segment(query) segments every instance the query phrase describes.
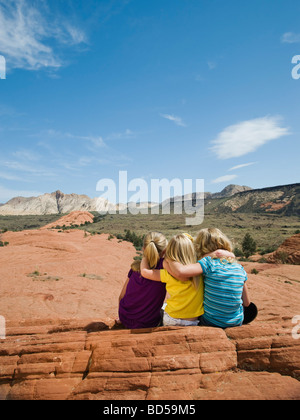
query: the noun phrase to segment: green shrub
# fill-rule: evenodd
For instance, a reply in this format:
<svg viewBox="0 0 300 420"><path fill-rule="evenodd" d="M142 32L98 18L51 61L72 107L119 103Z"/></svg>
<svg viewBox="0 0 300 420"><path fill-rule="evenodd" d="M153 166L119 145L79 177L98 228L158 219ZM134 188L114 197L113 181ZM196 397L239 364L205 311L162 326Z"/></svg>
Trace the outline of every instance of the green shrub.
<svg viewBox="0 0 300 420"><path fill-rule="evenodd" d="M126 229L125 231L125 235L119 234L116 235L116 238L120 240L125 240L123 241L131 242L137 250L141 250L143 246L144 238L144 236L138 236L135 232L131 232L131 231Z"/></svg>
<svg viewBox="0 0 300 420"><path fill-rule="evenodd" d="M233 251L236 257L243 257L244 255L243 251L241 250L237 247L235 247L234 251Z"/></svg>

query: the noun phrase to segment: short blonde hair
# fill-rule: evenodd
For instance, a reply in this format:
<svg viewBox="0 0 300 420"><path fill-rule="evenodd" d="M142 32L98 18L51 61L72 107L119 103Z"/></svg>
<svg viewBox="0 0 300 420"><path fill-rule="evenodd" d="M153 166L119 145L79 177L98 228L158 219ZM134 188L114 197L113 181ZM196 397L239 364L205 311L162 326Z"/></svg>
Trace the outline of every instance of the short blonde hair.
<svg viewBox="0 0 300 420"><path fill-rule="evenodd" d="M167 247L165 256L172 261L176 261L184 265L195 264L197 261L197 257L194 246L193 239L188 235L184 234L180 234L173 237L170 241ZM196 278L191 278L196 289L198 288L199 284L199 277L194 277Z"/></svg>
<svg viewBox="0 0 300 420"><path fill-rule="evenodd" d="M196 239L194 244L198 259L201 259L205 255L213 252L219 249L226 250L233 253L233 247L231 242L227 236L217 228L208 228L206 229L202 229L199 233Z"/></svg>
<svg viewBox="0 0 300 420"><path fill-rule="evenodd" d="M157 266L159 261L162 257L163 253L167 246L168 242L166 238L162 233L156 232L150 232L145 236L144 241L144 256L147 260L150 268L153 269ZM140 271L140 261L135 261L131 267L133 271Z"/></svg>

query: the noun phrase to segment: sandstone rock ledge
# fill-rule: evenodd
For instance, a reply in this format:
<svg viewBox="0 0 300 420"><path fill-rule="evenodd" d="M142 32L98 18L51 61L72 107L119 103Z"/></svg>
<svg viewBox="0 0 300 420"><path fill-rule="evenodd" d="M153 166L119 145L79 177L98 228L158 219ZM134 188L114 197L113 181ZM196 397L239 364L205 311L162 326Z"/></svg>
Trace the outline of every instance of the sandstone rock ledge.
<svg viewBox="0 0 300 420"><path fill-rule="evenodd" d="M0 341L0 399L17 400L81 400L85 399L112 400L198 400L207 399L214 400L229 399L233 400L300 399L300 354L299 349L300 341L292 338L291 329L277 324L255 324L225 331L218 329L194 327L185 328L169 327L135 331L110 329L102 322L70 320L60 321L41 320L26 322L11 322L7 327L7 336L5 340Z"/></svg>

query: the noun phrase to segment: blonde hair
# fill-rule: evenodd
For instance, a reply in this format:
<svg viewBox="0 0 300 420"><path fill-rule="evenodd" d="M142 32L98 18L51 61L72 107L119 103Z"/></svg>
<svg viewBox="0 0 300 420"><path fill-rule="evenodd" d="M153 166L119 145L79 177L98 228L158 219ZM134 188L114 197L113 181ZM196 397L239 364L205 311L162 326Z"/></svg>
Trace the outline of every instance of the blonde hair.
<svg viewBox="0 0 300 420"><path fill-rule="evenodd" d="M193 239L190 235L186 234L180 234L173 237L170 241L167 247L165 256L172 261L176 261L184 265L194 264L197 262L197 258L194 246ZM199 277L191 278L191 279L196 289L199 287L199 283L200 279Z"/></svg>
<svg viewBox="0 0 300 420"><path fill-rule="evenodd" d="M150 232L145 236L144 241L144 256L147 260L150 268L152 269L156 267L164 252L166 248L168 243L166 237L162 233L156 232ZM140 271L140 267L141 261L135 261L131 267L133 271Z"/></svg>
<svg viewBox="0 0 300 420"><path fill-rule="evenodd" d="M199 233L196 239L194 244L198 259L204 258L204 255L211 253L219 249L226 250L233 253L233 247L231 242L228 237L224 234L217 228L208 228L206 229L202 229ZM233 259L226 258L230 262L234 262L229 260Z"/></svg>

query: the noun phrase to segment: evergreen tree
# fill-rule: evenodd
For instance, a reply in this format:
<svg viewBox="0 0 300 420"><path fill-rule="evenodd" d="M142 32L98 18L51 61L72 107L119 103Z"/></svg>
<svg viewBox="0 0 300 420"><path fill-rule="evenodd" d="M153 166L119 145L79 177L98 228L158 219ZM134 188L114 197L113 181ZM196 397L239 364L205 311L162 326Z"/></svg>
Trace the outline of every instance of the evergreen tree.
<svg viewBox="0 0 300 420"><path fill-rule="evenodd" d="M255 253L256 249L256 243L249 233L247 233L244 238L243 242L242 243L242 249L246 258L248 258Z"/></svg>

